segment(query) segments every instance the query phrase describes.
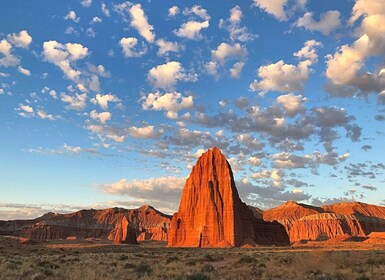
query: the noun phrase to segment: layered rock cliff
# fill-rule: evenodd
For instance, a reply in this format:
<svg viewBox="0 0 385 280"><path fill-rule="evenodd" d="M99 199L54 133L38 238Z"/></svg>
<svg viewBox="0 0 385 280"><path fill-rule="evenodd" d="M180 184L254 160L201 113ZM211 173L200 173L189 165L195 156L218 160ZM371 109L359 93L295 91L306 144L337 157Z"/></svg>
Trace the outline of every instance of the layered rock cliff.
<svg viewBox="0 0 385 280"><path fill-rule="evenodd" d="M303 240L325 240L352 237L366 237L372 232L380 232L385 231L385 219L383 219L385 212L385 207L383 207L356 202L346 202L318 207L298 203L290 201L275 208L263 212L264 219L271 221L277 221L284 226L292 242Z"/></svg>
<svg viewBox="0 0 385 280"><path fill-rule="evenodd" d="M231 168L225 157L218 148L215 147L203 154L198 160L186 182L184 187L178 212L173 215L171 226L168 237L168 245L172 247L218 247L253 246L258 243L262 243L277 244L287 244L288 240L287 236L283 228L278 223L270 227L270 223L255 219L252 211L240 199L235 184Z"/></svg>
<svg viewBox="0 0 385 280"><path fill-rule="evenodd" d="M171 221L171 217L163 214L150 206L146 205L136 209L132 209L114 208L102 210L83 210L68 214L60 214L48 213L36 219L32 220L0 221L0 234L13 235L28 238L35 240L60 239L65 239L69 237L83 238L87 238L91 237L104 239L115 240L117 234L118 226L125 217L134 231L135 235L138 236L143 232L147 232L154 233L139 240L154 240L167 241L167 232Z"/></svg>

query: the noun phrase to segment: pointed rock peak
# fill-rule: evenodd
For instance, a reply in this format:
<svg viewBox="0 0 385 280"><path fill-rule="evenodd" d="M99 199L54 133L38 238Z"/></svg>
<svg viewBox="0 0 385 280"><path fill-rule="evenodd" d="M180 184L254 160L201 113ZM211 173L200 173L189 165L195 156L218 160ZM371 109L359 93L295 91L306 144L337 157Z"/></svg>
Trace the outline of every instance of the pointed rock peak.
<svg viewBox="0 0 385 280"><path fill-rule="evenodd" d="M144 205L140 207L137 209L139 210L145 211L150 210L155 210L152 206L148 205Z"/></svg>
<svg viewBox="0 0 385 280"><path fill-rule="evenodd" d="M287 202L282 205L291 206L299 206L300 204L294 201L290 200L287 201Z"/></svg>

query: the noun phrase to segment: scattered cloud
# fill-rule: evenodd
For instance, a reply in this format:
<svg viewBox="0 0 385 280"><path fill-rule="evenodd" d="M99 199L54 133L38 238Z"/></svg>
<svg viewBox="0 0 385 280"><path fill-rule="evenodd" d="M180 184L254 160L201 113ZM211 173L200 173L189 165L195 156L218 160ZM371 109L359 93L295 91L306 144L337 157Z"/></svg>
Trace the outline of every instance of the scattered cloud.
<svg viewBox="0 0 385 280"><path fill-rule="evenodd" d="M74 22L74 23L78 23L80 20L80 19L77 15L75 11L71 10L70 10L68 14L63 18L66 20L70 20Z"/></svg>
<svg viewBox="0 0 385 280"><path fill-rule="evenodd" d="M323 14L320 16L320 20L318 22L313 19L313 14L314 13L310 12L305 13L302 17L297 20L296 25L298 27L302 27L310 31L318 31L325 35L329 35L330 33L339 27L340 27L341 23L340 16L340 12L338 11L327 11L327 12Z"/></svg>
<svg viewBox="0 0 385 280"><path fill-rule="evenodd" d="M143 38L145 38L147 42L152 43L154 42L155 36L154 30L153 26L148 23L148 19L143 10L141 4L135 4L130 7L129 12L130 15L132 20L131 22L131 26L133 26Z"/></svg>
<svg viewBox="0 0 385 280"><path fill-rule="evenodd" d="M174 87L178 81L196 82L198 78L197 79L197 74L186 73L180 62L174 61L167 62L169 63L156 66L149 70L148 75L148 80L154 88L158 88L169 89Z"/></svg>
<svg viewBox="0 0 385 280"><path fill-rule="evenodd" d="M162 95L159 91L154 93L149 93L148 95L141 98L140 101L142 101L142 108L145 110L152 110L159 111L163 110L166 111L166 116L171 119L175 119L178 118L178 111L185 109L189 109L193 107L193 96L188 96L184 97L181 93L175 92L170 92Z"/></svg>
<svg viewBox="0 0 385 280"><path fill-rule="evenodd" d="M147 49L145 45L142 45L141 49L140 50L136 49L136 48L138 41L136 38L132 37L127 37L129 38L122 38L119 42L120 46L122 47L122 51L124 55L126 58L135 57L140 57L147 53Z"/></svg>
<svg viewBox="0 0 385 280"><path fill-rule="evenodd" d="M258 75L262 80L254 80L254 82L250 84L250 89L253 91L259 91L263 92L272 91L281 91L285 92L298 91L302 91L305 83L308 80L311 70L310 66L317 62L318 57L314 49L322 45L314 40L306 41L303 48L293 55L302 60L297 65L287 64L282 60L272 64L261 66L258 70Z"/></svg>

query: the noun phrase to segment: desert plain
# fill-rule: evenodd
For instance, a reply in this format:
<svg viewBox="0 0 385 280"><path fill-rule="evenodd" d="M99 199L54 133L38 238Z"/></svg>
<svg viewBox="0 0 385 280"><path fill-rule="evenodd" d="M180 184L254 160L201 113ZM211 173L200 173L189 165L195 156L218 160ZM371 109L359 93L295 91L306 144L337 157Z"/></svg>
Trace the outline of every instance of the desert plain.
<svg viewBox="0 0 385 280"><path fill-rule="evenodd" d="M246 279L353 279L385 279L385 244L374 244L359 242L321 242L315 241L283 247L269 246L260 246L253 248L168 248L166 242L143 241L138 245L114 245L109 241L95 239L79 240L55 240L34 244L22 244L18 238L2 236L0 240L0 279L80 279L84 280L93 279Z"/></svg>

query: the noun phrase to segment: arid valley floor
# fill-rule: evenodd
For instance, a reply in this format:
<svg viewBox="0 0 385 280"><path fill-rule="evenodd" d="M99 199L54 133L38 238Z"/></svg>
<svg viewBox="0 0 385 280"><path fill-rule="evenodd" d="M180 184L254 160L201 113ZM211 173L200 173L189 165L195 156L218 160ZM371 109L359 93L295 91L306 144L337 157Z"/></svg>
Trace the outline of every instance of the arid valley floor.
<svg viewBox="0 0 385 280"><path fill-rule="evenodd" d="M200 248L193 249L173 248L167 248L165 242L143 242L139 245L113 245L109 242L96 240L53 241L37 244L20 244L19 239L12 237L0 237L0 279L102 279L258 279L385 279L385 244L368 244L352 242L331 243L325 242L312 242L290 247L269 247L220 249Z"/></svg>

